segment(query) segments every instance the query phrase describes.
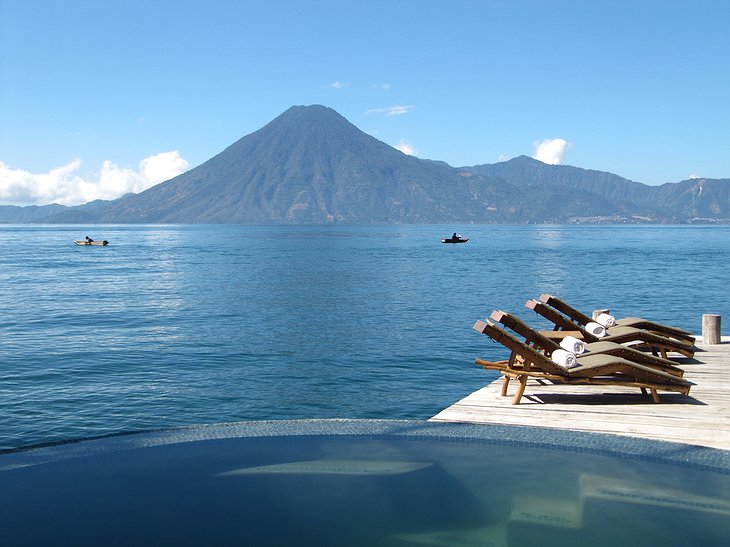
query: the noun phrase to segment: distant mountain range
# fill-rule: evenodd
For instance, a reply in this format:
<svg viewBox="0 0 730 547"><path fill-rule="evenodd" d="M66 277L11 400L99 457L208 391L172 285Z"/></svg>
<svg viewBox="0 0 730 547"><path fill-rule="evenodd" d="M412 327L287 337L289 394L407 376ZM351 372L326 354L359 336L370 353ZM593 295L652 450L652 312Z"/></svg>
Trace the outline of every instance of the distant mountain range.
<svg viewBox="0 0 730 547"><path fill-rule="evenodd" d="M561 223L638 222L651 223L730 222L730 179L695 179L655 186L630 181L614 174L560 165L549 165L525 156L499 163L456 168L442 162L419 159L403 153L365 133L330 108L318 105L292 107L261 129L246 136L200 166L138 194L130 194L112 201L98 201L75 207L56 205L23 207L0 206L0 222L79 224L135 223L358 224L393 223Z"/></svg>

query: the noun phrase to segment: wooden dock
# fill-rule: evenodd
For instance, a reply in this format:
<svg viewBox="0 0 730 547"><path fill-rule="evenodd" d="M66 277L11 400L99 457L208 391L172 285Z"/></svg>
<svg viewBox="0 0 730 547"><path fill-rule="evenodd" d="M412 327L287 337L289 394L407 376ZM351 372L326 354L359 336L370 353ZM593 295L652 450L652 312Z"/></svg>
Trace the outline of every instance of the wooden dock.
<svg viewBox="0 0 730 547"><path fill-rule="evenodd" d="M669 392L660 392L661 404L653 403L650 397L642 396L639 390L609 386L558 385L536 380L529 380L521 403L515 406L510 403L517 383L511 381L508 396L501 397L502 377L435 415L430 421L533 426L620 435L683 443L730 450L730 337L723 337L721 345L696 344L702 351L697 353L694 359L680 359L680 365L685 371L684 377L694 383L688 396ZM477 365L473 365L476 375L480 373Z"/></svg>

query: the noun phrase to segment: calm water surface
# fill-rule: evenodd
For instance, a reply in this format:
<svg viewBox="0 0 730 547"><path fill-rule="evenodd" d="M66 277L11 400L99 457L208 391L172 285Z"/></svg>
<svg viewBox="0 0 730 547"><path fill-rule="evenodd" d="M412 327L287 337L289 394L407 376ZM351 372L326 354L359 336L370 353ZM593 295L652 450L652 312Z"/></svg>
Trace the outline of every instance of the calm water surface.
<svg viewBox="0 0 730 547"><path fill-rule="evenodd" d="M111 437L0 455L0 507L0 532L4 544L16 547L100 545L161 546L339 546L608 547L684 547L727 545L730 534L730 460L708 449L614 437L534 428L485 427L412 421L305 421L250 422Z"/></svg>
<svg viewBox="0 0 730 547"><path fill-rule="evenodd" d="M473 323L497 308L516 313L538 328L547 326L522 305L545 291L559 295L585 311L607 307L617 316L640 316L699 331L703 312L730 316L727 265L730 261L730 226L399 226L373 227L122 226L4 226L0 228L0 350L0 449L123 431L246 420L312 418L427 418L495 377L473 365L473 357L497 358L504 355L500 347L470 329ZM72 241L86 235L111 241L107 247L76 247ZM443 245L438 240L456 230L472 239L465 245Z"/></svg>

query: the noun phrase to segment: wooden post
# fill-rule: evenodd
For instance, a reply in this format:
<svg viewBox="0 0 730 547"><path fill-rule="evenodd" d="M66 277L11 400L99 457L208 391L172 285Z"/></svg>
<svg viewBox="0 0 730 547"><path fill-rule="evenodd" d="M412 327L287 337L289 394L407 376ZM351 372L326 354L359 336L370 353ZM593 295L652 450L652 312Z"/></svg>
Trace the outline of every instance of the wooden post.
<svg viewBox="0 0 730 547"><path fill-rule="evenodd" d="M704 344L721 344L721 316L714 314L703 314L702 319L702 336Z"/></svg>
<svg viewBox="0 0 730 547"><path fill-rule="evenodd" d="M599 315L603 313L607 314L611 313L609 309L597 309L599 310L594 310L592 313L592 317L594 321L596 320Z"/></svg>

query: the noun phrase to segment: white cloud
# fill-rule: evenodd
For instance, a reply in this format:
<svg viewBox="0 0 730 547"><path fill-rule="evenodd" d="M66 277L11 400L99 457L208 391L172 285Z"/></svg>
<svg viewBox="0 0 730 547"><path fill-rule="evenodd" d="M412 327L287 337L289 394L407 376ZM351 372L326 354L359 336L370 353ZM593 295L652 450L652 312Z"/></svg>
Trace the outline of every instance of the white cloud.
<svg viewBox="0 0 730 547"><path fill-rule="evenodd" d="M691 174L690 176L689 174L689 179L697 179L704 178L697 174Z"/></svg>
<svg viewBox="0 0 730 547"><path fill-rule="evenodd" d="M418 152L413 145L403 139L402 139L393 147L407 155L413 156L417 156Z"/></svg>
<svg viewBox="0 0 730 547"><path fill-rule="evenodd" d="M533 158L548 164L561 164L563 160L564 156L570 145L565 139L559 138L547 139L540 142L534 142L535 150Z"/></svg>
<svg viewBox="0 0 730 547"><path fill-rule="evenodd" d="M157 154L144 159L140 162L138 170L122 168L107 160L103 162L100 172L88 178L84 178L77 173L82 163L80 159L76 159L63 166L38 174L19 169L13 169L0 160L0 203L18 205L43 205L53 203L65 205L77 205L100 199L115 199L129 192L138 193L182 173L187 170L189 164L176 150Z"/></svg>
<svg viewBox="0 0 730 547"><path fill-rule="evenodd" d="M331 89L339 90L348 86L349 84L343 82L337 81L328 84L328 87L333 88Z"/></svg>
<svg viewBox="0 0 730 547"><path fill-rule="evenodd" d="M383 90L390 90L392 87L393 86L389 83L383 83L381 84L376 84L371 87L373 88Z"/></svg>
<svg viewBox="0 0 730 547"><path fill-rule="evenodd" d="M415 107L411 105L397 105L391 107L371 109L365 112L368 114L384 114L388 116L399 115L406 114Z"/></svg>
<svg viewBox="0 0 730 547"><path fill-rule="evenodd" d="M147 187L151 186L170 179L186 171L190 165L185 159L181 157L178 151L171 151L157 154L144 159L140 163L140 170L146 180L150 183Z"/></svg>
<svg viewBox="0 0 730 547"><path fill-rule="evenodd" d="M505 154L502 153L498 155L497 160L499 162L503 162L507 161L511 158Z"/></svg>

